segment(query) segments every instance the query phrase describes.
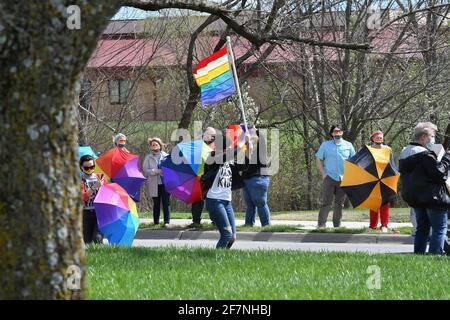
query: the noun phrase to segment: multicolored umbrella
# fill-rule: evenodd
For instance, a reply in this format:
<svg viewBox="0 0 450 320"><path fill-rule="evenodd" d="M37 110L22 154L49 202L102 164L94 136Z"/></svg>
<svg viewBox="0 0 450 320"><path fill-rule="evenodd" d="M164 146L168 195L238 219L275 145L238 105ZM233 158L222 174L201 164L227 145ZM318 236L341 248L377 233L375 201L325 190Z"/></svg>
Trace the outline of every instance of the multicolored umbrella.
<svg viewBox="0 0 450 320"><path fill-rule="evenodd" d="M80 158L85 155L90 155L95 159L99 158L98 157L95 153L90 146L79 146L78 148L79 154L79 158Z"/></svg>
<svg viewBox="0 0 450 320"><path fill-rule="evenodd" d="M165 186L166 191L173 195L175 198L179 199L188 204L197 202L202 199L200 178L204 171L204 163L212 150L201 140L193 140L195 141L184 142L175 146L171 153L161 164L163 174L162 178Z"/></svg>
<svg viewBox="0 0 450 320"><path fill-rule="evenodd" d="M140 201L140 190L146 179L141 172L139 168L139 156L130 153L125 151L121 148L115 148L100 156L96 161L97 164L96 169L99 173L103 173L110 182L118 183L121 186L127 191L131 198L138 202Z"/></svg>
<svg viewBox="0 0 450 320"><path fill-rule="evenodd" d="M344 174L341 186L349 198L354 208L367 208L377 212L383 204L390 202L397 195L397 186L400 174L399 174L390 148L383 148L379 149L366 146L351 158L344 162Z"/></svg>
<svg viewBox="0 0 450 320"><path fill-rule="evenodd" d="M100 189L94 201L94 205L96 212L99 229L111 244L116 244L126 246L131 246L139 225L139 220L135 202L131 198L121 186L115 183L104 184Z"/></svg>

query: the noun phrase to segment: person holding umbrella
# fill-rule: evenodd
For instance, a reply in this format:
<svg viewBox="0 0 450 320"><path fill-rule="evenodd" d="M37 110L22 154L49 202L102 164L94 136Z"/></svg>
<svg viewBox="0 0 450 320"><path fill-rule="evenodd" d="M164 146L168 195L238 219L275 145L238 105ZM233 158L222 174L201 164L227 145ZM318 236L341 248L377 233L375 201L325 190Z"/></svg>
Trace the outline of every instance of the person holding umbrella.
<svg viewBox="0 0 450 320"><path fill-rule="evenodd" d="M376 230L378 226L378 219L380 216L381 224L381 232L386 233L389 231L388 228L390 209L390 205L388 201L387 203L383 204L378 211L370 210L370 224L369 229ZM387 148L390 150L392 149L384 143L384 133L380 130L373 132L370 138L371 147L376 149Z"/></svg>
<svg viewBox="0 0 450 320"><path fill-rule="evenodd" d="M153 200L153 218L155 224L159 224L161 202L163 207L164 221L164 226L168 226L170 223L170 194L166 190L162 179L163 173L161 167L161 162L169 155L163 151L163 143L161 139L156 137L148 138L148 141L150 152L144 159L143 168L144 173L148 176L148 194Z"/></svg>
<svg viewBox="0 0 450 320"><path fill-rule="evenodd" d="M92 242L101 243L103 236L99 231L96 213L93 203L99 189L104 183L104 178L102 174L94 173L95 167L94 158L90 155L83 155L79 161L79 165L82 172L82 189L83 211L83 239L86 244Z"/></svg>
<svg viewBox="0 0 450 320"><path fill-rule="evenodd" d="M425 254L430 230L432 231L429 243L429 254L443 254L443 249L447 231L448 209L450 206L450 194L445 185L445 180L448 176L450 168L450 149L445 153L439 162L435 153L431 150L435 142L435 138L437 126L429 122L421 122L414 129L414 141L405 147L402 151L399 158L399 169L401 174L400 178L403 186L401 196L415 212L417 223L417 227L414 242L414 253L419 254Z"/></svg>

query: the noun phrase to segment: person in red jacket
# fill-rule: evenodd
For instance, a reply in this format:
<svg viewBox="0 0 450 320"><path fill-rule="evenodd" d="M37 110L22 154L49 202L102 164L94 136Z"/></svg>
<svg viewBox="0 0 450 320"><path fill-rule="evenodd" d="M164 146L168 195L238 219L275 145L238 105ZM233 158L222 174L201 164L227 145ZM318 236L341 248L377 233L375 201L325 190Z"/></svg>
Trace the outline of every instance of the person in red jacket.
<svg viewBox="0 0 450 320"><path fill-rule="evenodd" d="M101 243L103 237L99 230L97 220L95 209L93 203L99 189L104 183L103 175L94 173L95 167L95 163L93 157L89 155L85 155L80 158L79 164L82 172L81 176L82 180L82 189L83 211L83 238L85 243Z"/></svg>

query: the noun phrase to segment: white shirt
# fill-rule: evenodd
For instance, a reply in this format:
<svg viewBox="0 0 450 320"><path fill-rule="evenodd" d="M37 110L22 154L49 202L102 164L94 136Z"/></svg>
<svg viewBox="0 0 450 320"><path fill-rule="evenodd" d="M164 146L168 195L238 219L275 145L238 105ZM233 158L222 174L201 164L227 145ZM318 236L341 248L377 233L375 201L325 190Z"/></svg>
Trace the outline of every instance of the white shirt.
<svg viewBox="0 0 450 320"><path fill-rule="evenodd" d="M230 162L226 162L222 165L217 174L212 185L207 194L207 198L220 200L231 201L232 199L232 189L231 191L232 183L232 171L230 166L231 160Z"/></svg>

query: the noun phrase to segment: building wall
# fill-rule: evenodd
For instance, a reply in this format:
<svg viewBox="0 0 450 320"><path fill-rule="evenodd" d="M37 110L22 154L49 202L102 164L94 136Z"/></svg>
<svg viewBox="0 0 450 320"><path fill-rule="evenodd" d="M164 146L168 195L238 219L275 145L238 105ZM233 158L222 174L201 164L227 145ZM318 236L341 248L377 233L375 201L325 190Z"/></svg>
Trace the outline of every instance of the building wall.
<svg viewBox="0 0 450 320"><path fill-rule="evenodd" d="M130 79L131 89L127 105L111 104L108 89L108 80L112 76L103 74L102 76L90 76L92 94L90 100L93 112L110 121L118 120L121 117L127 120L140 121L177 121L181 119L184 106L184 101L187 96L185 85L184 73L173 74L170 76L165 72L152 71L151 75L140 76L138 80L134 77L129 75L121 77ZM264 73L254 73L247 79L249 95L260 109L264 110L270 107L274 103L278 103L275 99L279 96L275 90L269 78ZM270 110L265 114L270 114ZM280 110L276 112L279 114Z"/></svg>

